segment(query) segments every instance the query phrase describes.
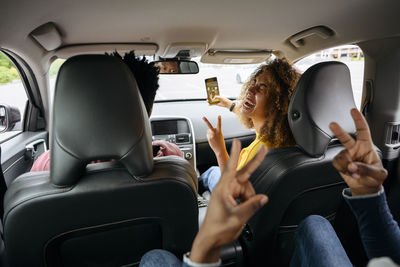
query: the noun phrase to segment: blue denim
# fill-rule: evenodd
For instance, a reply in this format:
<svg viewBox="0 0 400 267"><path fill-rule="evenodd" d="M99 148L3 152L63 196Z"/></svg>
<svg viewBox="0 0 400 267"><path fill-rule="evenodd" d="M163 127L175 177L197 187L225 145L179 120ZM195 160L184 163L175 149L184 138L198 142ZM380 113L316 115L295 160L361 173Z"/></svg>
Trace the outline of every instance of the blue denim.
<svg viewBox="0 0 400 267"><path fill-rule="evenodd" d="M214 167L210 167L209 169L199 176L198 181L203 184L205 188L209 188L207 189L211 192L218 182L220 180L221 174L220 168L217 166L212 166Z"/></svg>
<svg viewBox="0 0 400 267"><path fill-rule="evenodd" d="M296 248L291 261L291 267L304 266L312 267L315 266L321 266L328 267L332 266L351 267L353 266L350 261L334 230L329 222L325 218L316 215L312 215L303 220L299 225L296 231Z"/></svg>
<svg viewBox="0 0 400 267"><path fill-rule="evenodd" d="M188 265L180 260L173 254L165 250L157 249L147 252L141 259L139 267L157 267L161 266L172 267L188 267Z"/></svg>

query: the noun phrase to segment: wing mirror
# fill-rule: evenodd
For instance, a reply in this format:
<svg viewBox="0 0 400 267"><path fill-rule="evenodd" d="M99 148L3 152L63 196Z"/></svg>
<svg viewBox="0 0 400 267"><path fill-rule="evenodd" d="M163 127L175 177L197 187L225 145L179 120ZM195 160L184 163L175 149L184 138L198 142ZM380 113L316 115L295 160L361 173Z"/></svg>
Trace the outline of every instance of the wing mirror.
<svg viewBox="0 0 400 267"><path fill-rule="evenodd" d="M199 68L197 63L193 61L184 60L168 59L158 61L154 61L155 66L159 67L160 71L159 73L162 74L196 74L199 72Z"/></svg>
<svg viewBox="0 0 400 267"><path fill-rule="evenodd" d="M15 107L3 104L1 104L0 107L0 133L13 130L14 127L17 122L21 121L21 115L19 109Z"/></svg>

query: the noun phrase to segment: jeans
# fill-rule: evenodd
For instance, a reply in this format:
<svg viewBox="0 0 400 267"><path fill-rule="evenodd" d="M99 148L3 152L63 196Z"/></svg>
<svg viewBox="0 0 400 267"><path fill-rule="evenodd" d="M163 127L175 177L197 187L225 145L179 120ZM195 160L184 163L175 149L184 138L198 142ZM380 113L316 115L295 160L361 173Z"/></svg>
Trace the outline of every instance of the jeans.
<svg viewBox="0 0 400 267"><path fill-rule="evenodd" d="M189 266L180 260L173 254L165 250L157 249L147 252L141 259L139 267L156 267L160 266L173 267L184 267Z"/></svg>
<svg viewBox="0 0 400 267"><path fill-rule="evenodd" d="M291 261L291 267L302 266L321 266L328 267L332 266L351 267L353 266L350 261L334 230L329 222L325 218L316 215L312 215L303 220L299 225L296 231L295 237L296 241L296 248Z"/></svg>
<svg viewBox="0 0 400 267"><path fill-rule="evenodd" d="M334 267L338 266L343 267L353 267L335 232L330 223L324 218L320 216L312 215L301 222L296 231L296 248L292 258L290 266L292 267L303 266L311 267L315 266ZM140 263L140 267L165 266L188 266L170 252L163 250L152 250L144 255Z"/></svg>
<svg viewBox="0 0 400 267"><path fill-rule="evenodd" d="M202 174L200 175L198 179L199 183L202 183L205 188L206 188L211 192L218 182L220 180L221 174L220 168L218 166L215 166L211 167L206 171Z"/></svg>

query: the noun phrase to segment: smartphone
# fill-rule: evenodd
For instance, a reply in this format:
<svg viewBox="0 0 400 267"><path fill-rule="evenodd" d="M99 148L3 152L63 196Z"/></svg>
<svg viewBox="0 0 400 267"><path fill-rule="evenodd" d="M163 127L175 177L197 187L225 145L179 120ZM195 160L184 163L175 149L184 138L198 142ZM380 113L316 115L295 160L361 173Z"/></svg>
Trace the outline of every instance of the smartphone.
<svg viewBox="0 0 400 267"><path fill-rule="evenodd" d="M205 82L207 94L207 100L209 104L212 104L219 103L219 100L213 100L213 98L218 95L219 95L219 91L218 82L216 77L212 77L212 78L205 79Z"/></svg>

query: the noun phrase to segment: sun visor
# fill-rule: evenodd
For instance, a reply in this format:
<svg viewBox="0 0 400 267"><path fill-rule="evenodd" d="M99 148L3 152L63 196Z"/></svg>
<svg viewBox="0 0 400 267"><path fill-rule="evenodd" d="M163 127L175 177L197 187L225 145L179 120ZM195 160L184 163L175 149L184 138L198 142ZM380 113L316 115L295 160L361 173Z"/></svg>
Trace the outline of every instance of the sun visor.
<svg viewBox="0 0 400 267"><path fill-rule="evenodd" d="M223 64L256 64L264 62L271 57L271 51L259 50L244 50L246 51L240 50L210 50L202 56L201 61L202 63Z"/></svg>
<svg viewBox="0 0 400 267"><path fill-rule="evenodd" d="M66 59L73 56L84 54L104 54L105 52L110 53L117 51L121 55L125 53L133 50L137 56L149 56L154 55L157 51L159 47L155 44L131 43L124 44L118 43L120 44L81 44L66 46L59 49L54 53L58 58L62 58Z"/></svg>
<svg viewBox="0 0 400 267"><path fill-rule="evenodd" d="M42 47L48 51L52 51L61 46L62 42L61 34L53 22L49 22L38 27L29 34L32 38L38 42Z"/></svg>

